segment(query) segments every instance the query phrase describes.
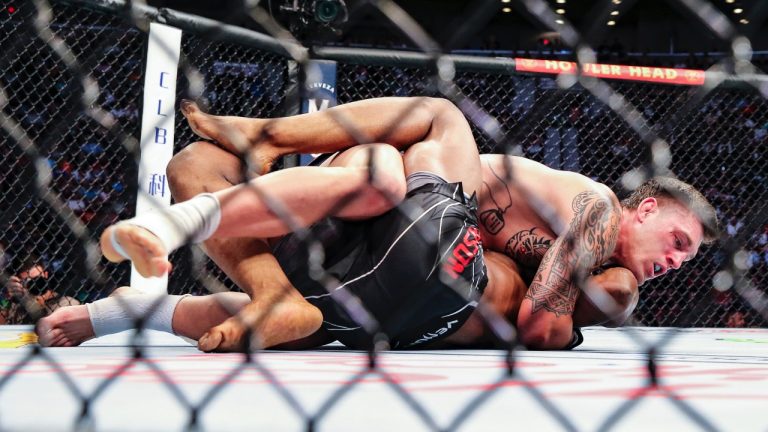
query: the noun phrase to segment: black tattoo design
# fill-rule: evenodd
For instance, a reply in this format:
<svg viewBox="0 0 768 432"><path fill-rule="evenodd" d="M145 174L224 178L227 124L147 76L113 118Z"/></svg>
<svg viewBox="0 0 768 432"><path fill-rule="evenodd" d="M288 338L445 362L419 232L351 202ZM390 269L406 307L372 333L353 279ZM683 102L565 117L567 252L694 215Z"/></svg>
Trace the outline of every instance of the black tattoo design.
<svg viewBox="0 0 768 432"><path fill-rule="evenodd" d="M505 224L504 215L508 209L512 207L512 197L508 186L500 176L491 168L489 163L489 168L493 174L504 187L506 189L509 200L509 204L503 208L501 207L493 195L491 186L487 183L483 182L484 186L489 189L489 196L497 208L486 210L480 213L479 217L481 222L487 231L492 234L496 234L504 228Z"/></svg>
<svg viewBox="0 0 768 432"><path fill-rule="evenodd" d="M512 235L505 245L505 253L516 261L520 265L524 267L538 267L544 256L551 246L552 240L542 235L536 233L537 227L532 227L531 229L521 231Z"/></svg>
<svg viewBox="0 0 768 432"><path fill-rule="evenodd" d="M532 302L532 313L544 309L558 316L569 315L573 313L579 290L579 285L594 267L610 257L616 244L619 229L620 215L619 205L594 192L586 191L577 195L572 202L574 214L567 233L556 240L544 257L538 271L525 296Z"/></svg>

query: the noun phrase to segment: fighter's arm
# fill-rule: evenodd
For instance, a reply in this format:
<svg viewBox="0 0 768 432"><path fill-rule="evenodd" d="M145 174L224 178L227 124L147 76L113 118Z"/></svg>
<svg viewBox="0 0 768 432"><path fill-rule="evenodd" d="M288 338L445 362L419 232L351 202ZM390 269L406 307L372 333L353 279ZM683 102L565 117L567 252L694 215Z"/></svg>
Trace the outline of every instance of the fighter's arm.
<svg viewBox="0 0 768 432"><path fill-rule="evenodd" d="M615 326L621 324L633 312L638 300L638 284L633 274L625 268L613 267L594 275L590 275L588 279L589 292L579 296L573 312L573 326L578 327L597 325ZM517 320L519 309L527 290L526 286L514 261L506 255L487 250L484 254L489 279L481 300L487 310L493 310L498 318L505 318L513 323ZM435 344L432 348L445 347L484 347L493 346L498 339L493 335L488 320L491 316L476 310L460 329L439 344Z"/></svg>
<svg viewBox="0 0 768 432"><path fill-rule="evenodd" d="M573 315L573 326L578 327L601 325L609 327L621 326L629 317L636 307L639 298L638 283L631 271L622 267L613 267L605 270L598 274L590 276L587 285L587 290L581 293L577 301Z"/></svg>
<svg viewBox="0 0 768 432"><path fill-rule="evenodd" d="M579 294L579 281L585 282L593 268L607 260L612 253L618 236L620 216L620 207L615 197L602 194L595 190L588 190L578 194L572 201L573 216L566 232L559 236L545 255L521 305L517 322L521 341L531 349L559 349L567 346L572 337L573 327L573 314Z"/></svg>

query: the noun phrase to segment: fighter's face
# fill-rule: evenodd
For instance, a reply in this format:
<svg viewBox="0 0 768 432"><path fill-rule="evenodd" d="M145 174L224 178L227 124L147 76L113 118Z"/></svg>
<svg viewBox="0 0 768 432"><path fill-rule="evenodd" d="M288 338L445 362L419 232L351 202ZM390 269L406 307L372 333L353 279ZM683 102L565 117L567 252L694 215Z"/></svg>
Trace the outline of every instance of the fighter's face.
<svg viewBox="0 0 768 432"><path fill-rule="evenodd" d="M703 239L703 227L694 214L684 206L674 202L660 202L653 198L648 198L641 203L633 217L633 232L628 249L625 253L623 265L634 273L639 283L661 276L674 269L679 269L683 263L692 259L698 251Z"/></svg>

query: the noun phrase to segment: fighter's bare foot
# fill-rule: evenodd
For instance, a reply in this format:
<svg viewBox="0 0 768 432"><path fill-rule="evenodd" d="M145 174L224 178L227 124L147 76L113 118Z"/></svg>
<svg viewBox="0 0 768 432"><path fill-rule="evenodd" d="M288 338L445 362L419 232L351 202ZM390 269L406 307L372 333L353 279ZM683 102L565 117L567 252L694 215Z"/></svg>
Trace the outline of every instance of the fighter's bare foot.
<svg viewBox="0 0 768 432"><path fill-rule="evenodd" d="M161 276L171 271L171 265L167 258L167 253L165 247L159 239L149 231L141 227L127 223L121 223L108 227L101 236L100 243L103 255L110 261L115 263L125 261L124 257L118 253L112 243L111 238L113 234L115 239L130 258L139 273L144 277Z"/></svg>
<svg viewBox="0 0 768 432"><path fill-rule="evenodd" d="M212 328L198 339L198 349L205 352L241 352L245 350L246 342L247 327L240 321L233 316L221 324Z"/></svg>
<svg viewBox="0 0 768 432"><path fill-rule="evenodd" d="M246 348L249 345L251 350L261 348L261 342L255 337L255 334L251 334L251 344L247 343L247 338L249 334L249 327L253 327L255 332L263 315L264 306L252 301L242 308L238 314L213 327L198 340L198 347L201 351L210 352L243 352Z"/></svg>
<svg viewBox="0 0 768 432"><path fill-rule="evenodd" d="M265 305L258 302L252 302L247 305L235 316L228 319L221 324L212 328L199 339L198 344L199 349L206 352L242 352L247 346L252 350L272 347L281 344L305 338L319 329L322 323L322 313L315 307L302 299L298 301L287 300ZM247 344L247 338L250 334L251 342Z"/></svg>
<svg viewBox="0 0 768 432"><path fill-rule="evenodd" d="M54 347L65 347L76 346L94 337L94 333L87 307L83 305L63 307L56 310L50 315L43 318L38 322L35 328L40 345Z"/></svg>
<svg viewBox="0 0 768 432"><path fill-rule="evenodd" d="M264 120L233 116L219 116L208 114L202 111L196 103L188 100L182 100L180 104L181 110L193 132L202 138L217 142L229 150L244 154L248 153L259 174L267 173L279 155L263 139L258 127L254 127L255 123Z"/></svg>

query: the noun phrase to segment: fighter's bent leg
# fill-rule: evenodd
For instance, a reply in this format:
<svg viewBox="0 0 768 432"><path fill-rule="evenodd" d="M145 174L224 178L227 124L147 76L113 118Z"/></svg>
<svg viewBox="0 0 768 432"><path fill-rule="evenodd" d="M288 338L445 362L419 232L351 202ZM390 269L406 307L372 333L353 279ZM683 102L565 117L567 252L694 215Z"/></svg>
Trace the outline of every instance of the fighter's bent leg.
<svg viewBox="0 0 768 432"><path fill-rule="evenodd" d="M293 231L293 227L273 212L270 199L276 201L292 218L294 223L301 227L307 227L328 216L361 219L377 216L394 207L406 195L401 154L393 147L385 144L369 144L355 147L344 151L327 167L297 167L270 173L252 180L246 184L220 191L215 194L221 204L220 223L214 234L221 237L240 236L251 236L261 238L277 237Z"/></svg>
<svg viewBox="0 0 768 432"><path fill-rule="evenodd" d="M196 297L185 296L176 300L170 323L155 328L152 318L146 321L147 326L155 330L165 331L196 340L211 327L219 324L236 313L251 300L245 293L228 292ZM35 329L42 346L76 346L96 336L90 308L85 305L61 307L39 321ZM112 320L106 325L119 331L132 328L135 323L135 314L149 313L158 314L157 304L158 296L142 293L129 287L122 287L115 290L108 298L96 301L111 304L107 307L118 308L121 313L114 313L100 319L103 325L105 320ZM104 308L93 308L97 312Z"/></svg>
<svg viewBox="0 0 768 432"><path fill-rule="evenodd" d="M285 332L297 334L291 329L295 321L302 322L312 320L317 310L304 307L305 303L303 299L289 302L266 302L261 297L268 288L264 287L258 293L254 292L253 302L243 309L239 315L214 328L200 339L199 347L204 350L241 350L245 345L245 333L248 328L260 328L257 343L262 347L270 347L276 344L292 348L310 346L328 341L328 337L322 334L318 334L311 338L302 338L289 345L284 344L284 340L275 339L273 335ZM399 152L391 146L380 144L374 144L355 147L342 152L334 157L327 165L335 168L368 170L373 163L377 170L370 175L372 186L362 187L360 195L353 197L354 201L348 203L338 212L334 212L336 216L353 219L370 217L384 212L401 200L405 192L405 181L403 171L402 158ZM269 313L292 318L281 321L274 319L265 319L265 308L274 307ZM306 313L314 314L309 318L301 318ZM284 275L281 269L280 274L283 279ZM271 253L268 258L274 259ZM231 345L226 342L235 341ZM289 284L286 279L283 284ZM273 324L278 327L272 329Z"/></svg>
<svg viewBox="0 0 768 432"><path fill-rule="evenodd" d="M365 219L377 216L391 209L404 198L406 191L406 184L404 170L403 159L399 151L392 146L385 144L363 144L343 151L327 161L321 166L328 167L359 168L366 172L366 183L357 193L350 195L349 202L332 215L345 219Z"/></svg>
<svg viewBox="0 0 768 432"><path fill-rule="evenodd" d="M397 97L385 97L352 102L314 113L271 119L216 116L204 113L193 103L185 100L180 107L193 130L202 137L215 140L230 152L243 155L242 143L247 142L258 154L257 158L267 166L282 155L297 153L327 153L342 150L359 144L376 143L387 143L401 150L424 139L432 128L435 117L448 102L441 99L422 97L401 98Z"/></svg>
<svg viewBox="0 0 768 432"><path fill-rule="evenodd" d="M405 171L407 175L420 171L424 171L439 175L449 182L462 182L465 194L471 195L480 189L482 182L479 152L470 127L462 112L449 101L441 99L432 99L430 103L430 108L433 115L429 132L420 142L414 144L407 149L404 156Z"/></svg>
<svg viewBox="0 0 768 432"><path fill-rule="evenodd" d="M479 158L463 150L475 148L471 132L461 112L451 103L443 99L423 98L383 98L346 104L324 112L272 120L234 118L238 125L245 123L241 128L248 129L252 140L265 140L266 144L261 146L259 152L281 154L303 151L332 151L353 146L364 139L388 143L400 150L418 141L418 150L412 147L407 156L409 171L422 170L434 172L450 181L462 181L466 192L470 194L479 187ZM311 183L314 187L312 194L301 188L281 192L294 206L288 209L304 218L298 222L306 225L321 217L328 209L328 191L333 191L335 197L345 197L360 190L366 171L337 170L325 172ZM131 243L125 247L127 254L135 260L141 273L147 275L158 275L168 271L169 265L162 258L164 251L149 241L145 232L118 227L106 231L102 237L102 247L108 259L119 262L125 254L120 254L114 246L122 244L121 240ZM245 230L245 234L261 237L275 236L287 232L287 227L278 219L269 217L271 212L263 204L239 194L220 196L223 201L232 198L228 205L231 211L219 213L239 221L242 215L248 215L258 223L238 227ZM266 176L254 180L254 185L261 186L266 190L291 184L279 178L298 173L276 173L277 177ZM226 230L233 225L223 220L218 228L220 236L233 235ZM199 200L201 207L209 208L215 200ZM213 121L213 129L224 127L217 121ZM192 119L198 114L188 114L188 118ZM301 175L309 173L305 169Z"/></svg>
<svg viewBox="0 0 768 432"><path fill-rule="evenodd" d="M234 318L215 328L213 333L202 339L199 345L205 351L215 350L232 351L244 347L243 337L248 330L247 325L256 325L254 331L260 334L264 345L272 345L302 338L314 333L322 324L322 316L319 310L305 301L290 284L273 256L269 247L265 241L251 238L211 238L204 242L204 248L213 261L253 300L241 310L241 318ZM204 192L212 192L226 188L243 181L242 163L239 158L209 143L199 142L189 146L174 156L167 169L172 194L177 201L182 201ZM281 324L288 320L292 323L289 327ZM278 309L273 309L276 303L283 305Z"/></svg>
<svg viewBox="0 0 768 432"><path fill-rule="evenodd" d="M353 218L365 218L380 215L398 203L405 194L401 155L394 147L383 144L370 144L347 150L335 159L354 159L353 163L334 163L327 167L299 167L275 172L236 186L224 187L213 194L204 194L174 205L160 214L141 215L129 221L108 228L102 235L101 241L103 253L110 261L117 262L131 258L142 275L160 276L171 269L165 255L190 240L198 242L211 237L245 237L270 238L286 234L295 228L278 215L272 200L291 215L295 225L305 227L329 215ZM211 153L211 159L206 163L216 163L217 151L240 163L237 158L209 144L198 143L190 150L183 150L174 161L189 159L189 153ZM226 165L222 168L208 168L230 171L230 177L239 173ZM175 171L173 160L168 172ZM357 157L348 157L346 153L355 153ZM183 177L182 182L195 181Z"/></svg>

